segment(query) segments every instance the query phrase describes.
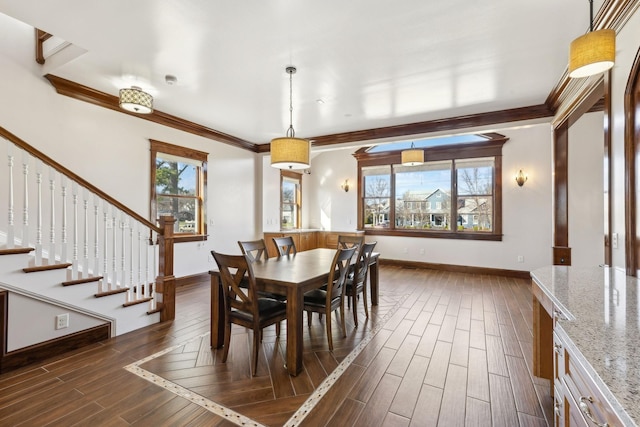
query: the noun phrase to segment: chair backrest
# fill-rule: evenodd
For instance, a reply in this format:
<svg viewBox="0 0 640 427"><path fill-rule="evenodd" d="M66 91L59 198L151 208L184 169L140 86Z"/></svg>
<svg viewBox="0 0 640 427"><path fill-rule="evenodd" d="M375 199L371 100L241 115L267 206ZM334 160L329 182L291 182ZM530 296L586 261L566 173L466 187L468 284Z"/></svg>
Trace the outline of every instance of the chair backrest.
<svg viewBox="0 0 640 427"><path fill-rule="evenodd" d="M243 254L247 256L250 262L254 262L260 260L264 260L268 259L268 254L266 246L264 239L260 239L253 241L237 241L240 247Z"/></svg>
<svg viewBox="0 0 640 427"><path fill-rule="evenodd" d="M358 236L338 235L338 248L349 248L355 246L361 246L364 242L364 236Z"/></svg>
<svg viewBox="0 0 640 427"><path fill-rule="evenodd" d="M377 242L370 242L368 243L364 243L360 248L357 255L358 258L355 265L353 283L358 284L362 283L363 285L366 281L369 265L371 262L372 254Z"/></svg>
<svg viewBox="0 0 640 427"><path fill-rule="evenodd" d="M352 258L356 252L357 248L358 247L354 246L350 248L338 248L338 249L333 259L329 272L329 277L327 283L327 304L332 299L342 295L347 276L350 266Z"/></svg>
<svg viewBox="0 0 640 427"><path fill-rule="evenodd" d="M295 255L297 252L293 238L290 236L285 237L276 237L272 238L273 241L278 251L279 256L283 256L293 254Z"/></svg>
<svg viewBox="0 0 640 427"><path fill-rule="evenodd" d="M258 307L256 285L255 279L252 268L252 264L247 255L229 255L210 251L217 264L222 283L224 298L225 310L228 312L235 310L247 313L257 320Z"/></svg>

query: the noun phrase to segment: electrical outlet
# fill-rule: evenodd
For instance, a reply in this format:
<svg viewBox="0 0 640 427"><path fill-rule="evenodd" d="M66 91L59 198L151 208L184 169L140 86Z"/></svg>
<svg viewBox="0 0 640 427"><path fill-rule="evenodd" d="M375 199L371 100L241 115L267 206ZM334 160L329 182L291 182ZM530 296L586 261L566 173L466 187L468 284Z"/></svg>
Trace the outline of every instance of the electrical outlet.
<svg viewBox="0 0 640 427"><path fill-rule="evenodd" d="M517 262L519 263L523 263L524 261L524 256L520 255L518 255L517 258Z"/></svg>
<svg viewBox="0 0 640 427"><path fill-rule="evenodd" d="M423 248L421 248L419 252L421 256L422 255L425 255L425 249Z"/></svg>
<svg viewBox="0 0 640 427"><path fill-rule="evenodd" d="M612 236L612 247L613 249L617 249L618 247L618 233L613 233Z"/></svg>
<svg viewBox="0 0 640 427"><path fill-rule="evenodd" d="M69 327L69 315L70 314L66 313L65 314L61 314L56 316L56 325L55 330L62 329Z"/></svg>
<svg viewBox="0 0 640 427"><path fill-rule="evenodd" d="M408 254L408 248L404 247L406 248L403 248L402 252L404 253L402 254Z"/></svg>

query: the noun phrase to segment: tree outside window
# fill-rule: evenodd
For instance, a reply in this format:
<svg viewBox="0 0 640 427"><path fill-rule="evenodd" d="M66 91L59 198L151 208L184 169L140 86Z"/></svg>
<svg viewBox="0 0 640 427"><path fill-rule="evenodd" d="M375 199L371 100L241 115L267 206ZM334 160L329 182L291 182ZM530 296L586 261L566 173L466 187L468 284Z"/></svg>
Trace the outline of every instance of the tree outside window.
<svg viewBox="0 0 640 427"><path fill-rule="evenodd" d="M206 227L204 207L204 197L206 185L206 177L207 153L202 152L157 141L151 141L152 179L151 214L152 219L156 219L161 216L170 215L176 219L174 231L179 239L186 240L202 239L206 232Z"/></svg>

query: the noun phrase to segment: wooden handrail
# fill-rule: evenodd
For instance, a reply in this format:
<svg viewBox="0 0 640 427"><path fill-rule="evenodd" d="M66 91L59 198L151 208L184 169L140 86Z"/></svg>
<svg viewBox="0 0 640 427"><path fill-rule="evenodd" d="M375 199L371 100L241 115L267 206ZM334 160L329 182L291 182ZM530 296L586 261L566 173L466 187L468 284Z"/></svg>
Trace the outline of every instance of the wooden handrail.
<svg viewBox="0 0 640 427"><path fill-rule="evenodd" d="M77 183L86 188L123 212L147 227L162 235L165 230L149 221L106 193L74 173L45 154L36 149L20 138L0 126L0 135L48 165Z"/></svg>

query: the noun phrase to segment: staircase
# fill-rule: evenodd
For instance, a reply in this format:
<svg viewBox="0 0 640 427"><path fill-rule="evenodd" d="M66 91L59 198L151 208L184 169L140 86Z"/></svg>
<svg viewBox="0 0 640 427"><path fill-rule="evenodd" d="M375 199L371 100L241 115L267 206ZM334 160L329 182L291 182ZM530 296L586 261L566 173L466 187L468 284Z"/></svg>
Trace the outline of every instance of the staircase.
<svg viewBox="0 0 640 427"><path fill-rule="evenodd" d="M6 161L0 161L0 291L8 294L4 330L0 332L5 339L25 332L24 325L12 324L12 319L19 318L18 308L12 309L12 295L32 300L47 307L56 307L88 322L109 324L112 337L161 321L173 319L174 283L172 254L174 218L166 217L160 218L160 227L150 222L6 130L0 127L0 160L6 152ZM53 328L54 319L31 324L27 332L46 341L63 337L66 331ZM4 354L17 350L8 342Z"/></svg>

